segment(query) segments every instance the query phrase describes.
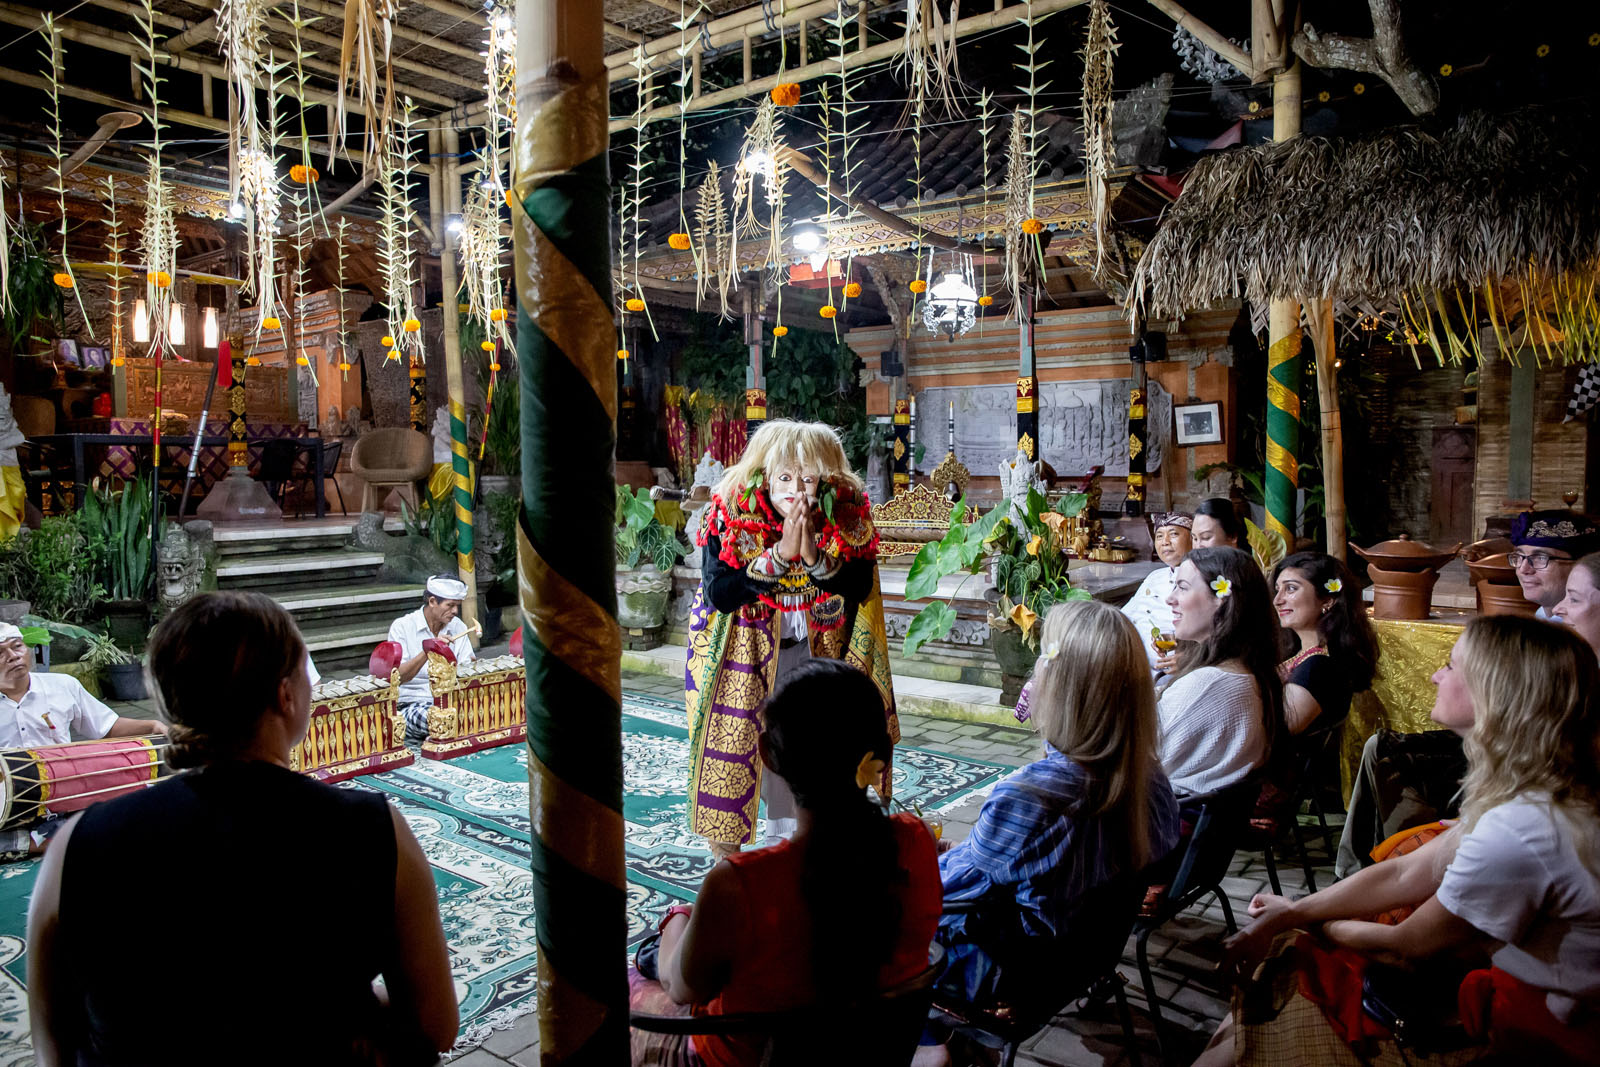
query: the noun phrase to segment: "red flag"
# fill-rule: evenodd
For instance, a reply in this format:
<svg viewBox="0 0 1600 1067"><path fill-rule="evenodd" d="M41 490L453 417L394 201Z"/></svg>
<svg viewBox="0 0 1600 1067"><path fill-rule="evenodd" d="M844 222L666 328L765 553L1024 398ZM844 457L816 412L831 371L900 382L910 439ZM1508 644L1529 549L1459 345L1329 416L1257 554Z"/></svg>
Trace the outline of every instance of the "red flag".
<svg viewBox="0 0 1600 1067"><path fill-rule="evenodd" d="M218 363L216 373L217 386L224 389L232 388L231 346L229 341L225 339L219 342L217 353Z"/></svg>

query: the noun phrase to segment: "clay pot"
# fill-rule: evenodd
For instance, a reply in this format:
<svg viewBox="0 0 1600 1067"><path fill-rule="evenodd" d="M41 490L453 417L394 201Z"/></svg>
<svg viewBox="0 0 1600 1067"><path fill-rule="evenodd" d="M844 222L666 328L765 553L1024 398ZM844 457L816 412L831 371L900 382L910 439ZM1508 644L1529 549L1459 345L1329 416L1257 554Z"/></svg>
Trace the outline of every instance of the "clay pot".
<svg viewBox="0 0 1600 1067"><path fill-rule="evenodd" d="M1484 615L1520 615L1531 617L1537 613L1538 604L1525 598L1522 593L1520 584L1513 581L1512 585L1496 584L1483 580L1475 583L1477 594L1479 612Z"/></svg>
<svg viewBox="0 0 1600 1067"><path fill-rule="evenodd" d="M1436 571L1456 557L1462 549L1461 543L1446 551L1437 550L1420 542L1413 541L1404 533L1397 538L1385 541L1365 549L1352 545L1348 546L1372 567L1377 567L1389 572L1407 572Z"/></svg>
<svg viewBox="0 0 1600 1067"><path fill-rule="evenodd" d="M1378 619L1405 620L1421 620L1429 617L1432 593L1438 577L1437 570L1385 570L1373 563L1368 564L1368 573L1373 583L1373 616Z"/></svg>
<svg viewBox="0 0 1600 1067"><path fill-rule="evenodd" d="M1464 549L1461 554L1464 559L1469 562L1475 562L1494 555L1506 555L1514 547L1509 539L1504 537L1492 537L1475 542Z"/></svg>
<svg viewBox="0 0 1600 1067"><path fill-rule="evenodd" d="M1467 565L1471 582L1475 587L1480 581L1499 586L1515 586L1520 588L1515 569L1508 560L1506 551L1469 559Z"/></svg>

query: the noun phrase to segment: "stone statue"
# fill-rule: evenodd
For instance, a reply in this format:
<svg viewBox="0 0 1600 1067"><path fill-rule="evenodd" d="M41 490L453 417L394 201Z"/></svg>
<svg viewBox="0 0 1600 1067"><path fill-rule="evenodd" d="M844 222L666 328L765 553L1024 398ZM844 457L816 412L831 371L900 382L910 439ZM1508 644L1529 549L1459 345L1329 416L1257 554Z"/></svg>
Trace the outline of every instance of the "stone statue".
<svg viewBox="0 0 1600 1067"><path fill-rule="evenodd" d="M433 450L433 458L435 465L450 465L452 460L450 418L447 407L441 405L436 412L432 428Z"/></svg>
<svg viewBox="0 0 1600 1067"><path fill-rule="evenodd" d="M696 466L688 497L682 505L685 513L685 532L691 547L684 559L684 566L697 570L702 564L702 548L696 543L702 518L710 500L710 496L725 473L724 465L716 460L707 449Z"/></svg>
<svg viewBox="0 0 1600 1067"><path fill-rule="evenodd" d="M707 450L696 466L691 490L703 487L710 491L720 482L725 472L725 466L714 458L711 452Z"/></svg>
<svg viewBox="0 0 1600 1067"><path fill-rule="evenodd" d="M1040 462L1030 460L1020 448L1013 459L1000 462L998 466L1002 496L1012 504L1011 519L1020 528L1025 520L1029 489L1037 490L1043 496L1045 489L1042 478L1042 466Z"/></svg>
<svg viewBox="0 0 1600 1067"><path fill-rule="evenodd" d="M196 594L200 587L204 561L194 542L183 528L174 525L169 527L158 548L159 574L159 610L162 615L166 615Z"/></svg>
<svg viewBox="0 0 1600 1067"><path fill-rule="evenodd" d="M218 561L216 552L213 525L210 521L197 519L182 523L182 530L187 534L202 565L198 588L202 591L213 591L217 588L216 575Z"/></svg>
<svg viewBox="0 0 1600 1067"><path fill-rule="evenodd" d="M353 405L347 409L343 422L339 428L339 436L354 438L359 435L361 428L360 407Z"/></svg>

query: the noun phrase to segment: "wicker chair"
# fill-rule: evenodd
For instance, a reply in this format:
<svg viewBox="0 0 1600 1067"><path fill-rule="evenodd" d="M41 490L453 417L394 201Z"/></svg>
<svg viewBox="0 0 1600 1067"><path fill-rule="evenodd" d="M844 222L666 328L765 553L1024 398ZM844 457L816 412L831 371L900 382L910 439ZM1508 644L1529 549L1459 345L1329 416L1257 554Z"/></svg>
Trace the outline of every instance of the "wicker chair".
<svg viewBox="0 0 1600 1067"><path fill-rule="evenodd" d="M414 495L412 505L419 505L426 493L426 483L433 470L433 446L430 437L409 428L382 428L369 431L357 440L351 454L351 471L364 480L362 512L377 511L383 497L374 491L379 488L410 486Z"/></svg>

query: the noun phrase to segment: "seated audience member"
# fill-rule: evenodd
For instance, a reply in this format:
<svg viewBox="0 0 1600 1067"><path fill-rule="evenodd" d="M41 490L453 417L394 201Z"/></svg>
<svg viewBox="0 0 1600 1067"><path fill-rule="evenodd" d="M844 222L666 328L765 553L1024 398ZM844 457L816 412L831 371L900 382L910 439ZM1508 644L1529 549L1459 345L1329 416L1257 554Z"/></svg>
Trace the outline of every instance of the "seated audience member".
<svg viewBox="0 0 1600 1067"><path fill-rule="evenodd" d="M1247 548L1245 527L1231 500L1222 496L1204 499L1195 511L1192 530L1194 547L1222 547Z"/></svg>
<svg viewBox="0 0 1600 1067"><path fill-rule="evenodd" d="M1263 893L1248 906L1254 923L1228 940L1231 959L1240 978L1256 975L1198 1063L1356 1062L1345 1040L1366 1039L1359 1062L1400 1062L1406 1057L1363 1005L1378 999L1403 1019L1413 1037L1446 1023L1459 1005L1469 1036L1518 1062L1593 1063L1600 1059L1600 768L1600 669L1592 650L1570 631L1524 617L1496 616L1471 621L1438 676L1435 718L1473 724L1466 741L1469 765L1461 823L1410 853L1390 859L1296 902ZM1412 969L1430 964L1426 977L1404 978L1371 969L1376 962ZM1342 953L1332 954L1307 938L1277 940L1279 934L1312 929ZM1368 920L1395 908L1415 908L1395 924ZM1473 971L1454 997L1455 984L1472 964L1490 969Z"/></svg>
<svg viewBox="0 0 1600 1067"><path fill-rule="evenodd" d="M34 1049L41 1063L89 1065L336 1064L424 1064L456 1040L458 1013L432 873L401 815L376 792L327 786L289 769L291 751L307 731L311 703L304 644L289 613L259 593L204 593L181 605L156 628L149 647L149 671L171 728L170 763L193 771L91 807L69 821L42 860L29 914L27 983ZM126 910L105 906L108 885L138 886L163 920L132 943Z"/></svg>
<svg viewBox="0 0 1600 1067"><path fill-rule="evenodd" d="M1173 794L1157 760L1155 697L1138 633L1116 610L1099 601L1075 601L1056 606L1046 618L1041 636L1043 652L1035 670L1030 721L1044 743L1044 756L999 783L984 805L968 838L945 851L940 863L946 901L989 901L991 906L942 918L938 938L948 952L940 985L972 1003L1014 999L1019 991L1044 986L1075 935L1091 928L1098 918L1081 910L1087 895L1123 872L1136 871L1165 856L1178 840L1178 814ZM1142 897L1142 885L1129 892Z"/></svg>
<svg viewBox="0 0 1600 1067"><path fill-rule="evenodd" d="M1167 601L1174 611L1176 639L1192 643L1185 648L1180 668L1158 702L1160 760L1178 797L1209 794L1239 783L1265 762L1283 725L1283 689L1277 673L1277 633L1266 581L1251 557L1236 548L1194 549L1178 568L1174 589Z"/></svg>
<svg viewBox="0 0 1600 1067"><path fill-rule="evenodd" d="M760 755L768 770L784 778L798 803L798 828L792 837L773 846L734 853L708 871L694 905L673 907L663 921L657 950L643 952L629 977L633 1010L656 1014L711 1014L772 1011L809 1004L850 1003L911 980L924 970L942 906L935 838L920 820L910 815L887 816L865 791L880 775L891 750L880 694L869 677L843 661L817 658L794 668L761 708ZM703 1036L660 1035L636 1030L632 1036L634 1063L752 1067L761 1061L763 1040L753 1035Z"/></svg>
<svg viewBox="0 0 1600 1067"><path fill-rule="evenodd" d="M1567 576L1565 595L1554 613L1600 654L1600 553L1591 553L1578 559Z"/></svg>
<svg viewBox="0 0 1600 1067"><path fill-rule="evenodd" d="M1161 652L1153 642L1158 635L1172 632L1173 618L1169 600L1178 566L1192 548L1191 517L1177 512L1155 515L1154 548L1159 559L1165 565L1149 573L1134 594L1120 610L1133 624L1144 646L1151 671L1158 673L1169 673L1175 669L1176 657L1171 651Z"/></svg>
<svg viewBox="0 0 1600 1067"><path fill-rule="evenodd" d="M424 606L395 620L391 625L387 640L400 644L402 652L398 701L406 726L407 744L418 745L428 737L427 714L434 704L425 641L436 640L449 646L458 663L472 662L476 657L465 624L459 617L467 590L465 583L452 575L437 575L426 581Z"/></svg>
<svg viewBox="0 0 1600 1067"><path fill-rule="evenodd" d="M1525 598L1538 604L1536 617L1540 619L1559 619L1556 609L1563 598L1568 575L1578 557L1600 548L1600 533L1589 519L1570 510L1521 512L1513 521L1510 533L1514 548L1508 555L1508 562L1514 567Z"/></svg>
<svg viewBox="0 0 1600 1067"><path fill-rule="evenodd" d="M1297 640L1298 650L1277 668L1284 682L1284 716L1288 732L1297 736L1313 726L1324 730L1345 720L1352 695L1369 687L1375 673L1379 647L1354 578L1341 561L1321 553L1302 552L1284 559L1273 572L1274 604L1280 626Z"/></svg>

